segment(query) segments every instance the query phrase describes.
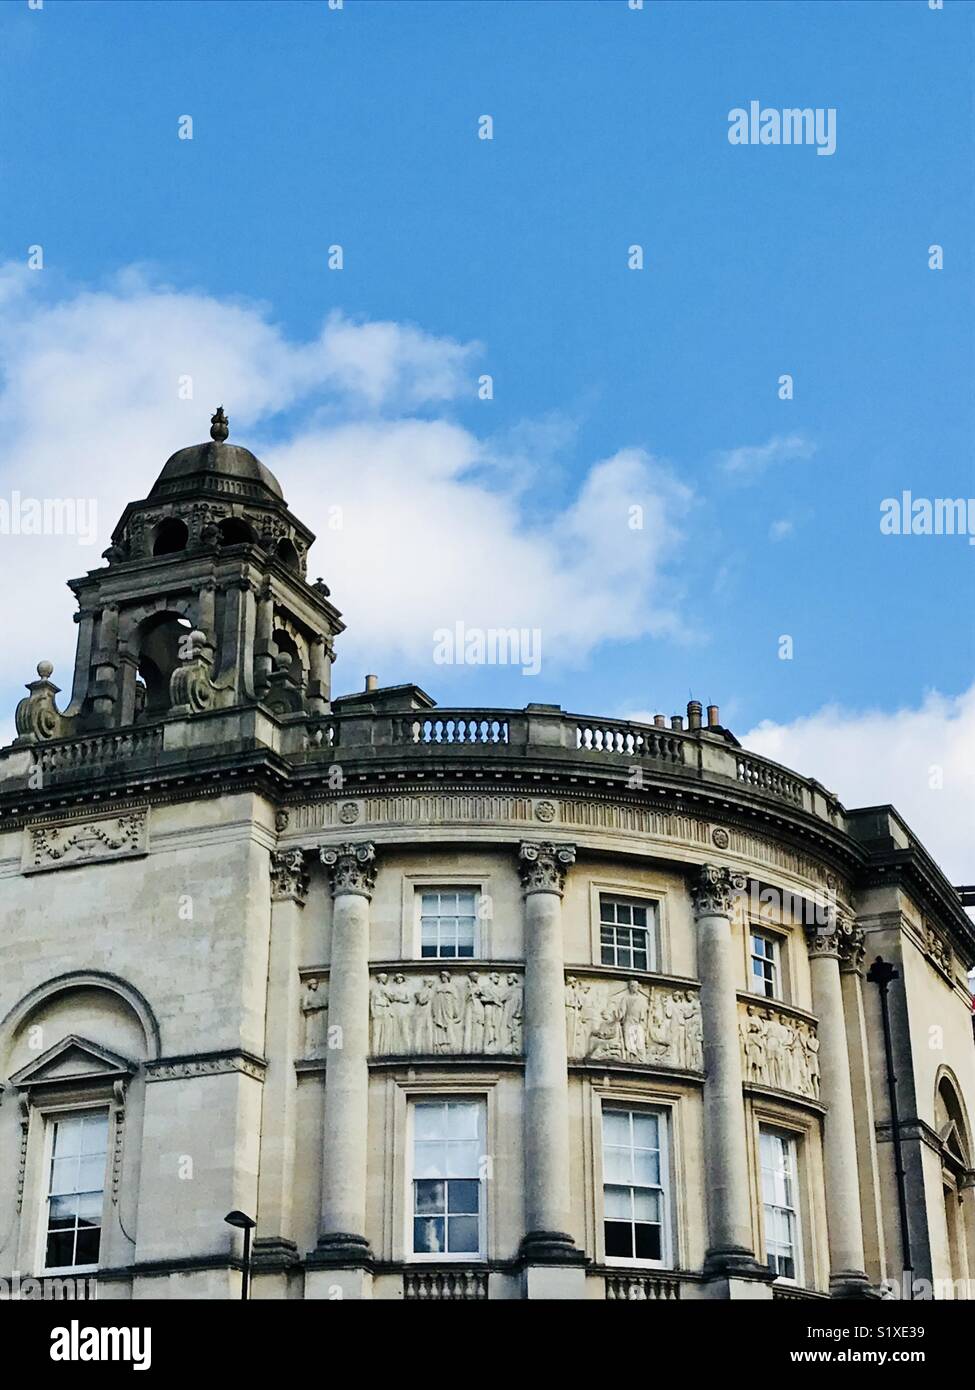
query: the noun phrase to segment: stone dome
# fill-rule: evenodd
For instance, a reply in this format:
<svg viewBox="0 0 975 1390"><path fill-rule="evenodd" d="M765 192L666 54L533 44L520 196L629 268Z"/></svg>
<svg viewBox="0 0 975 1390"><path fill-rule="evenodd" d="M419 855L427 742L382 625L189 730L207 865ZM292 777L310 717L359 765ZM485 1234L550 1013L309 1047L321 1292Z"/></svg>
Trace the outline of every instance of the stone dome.
<svg viewBox="0 0 975 1390"><path fill-rule="evenodd" d="M178 450L168 459L154 485L150 497L161 491L170 492L173 484L183 480L197 479L202 480L228 478L261 485L276 498L283 501L283 492L277 480L268 468L247 448L234 444L212 440Z"/></svg>

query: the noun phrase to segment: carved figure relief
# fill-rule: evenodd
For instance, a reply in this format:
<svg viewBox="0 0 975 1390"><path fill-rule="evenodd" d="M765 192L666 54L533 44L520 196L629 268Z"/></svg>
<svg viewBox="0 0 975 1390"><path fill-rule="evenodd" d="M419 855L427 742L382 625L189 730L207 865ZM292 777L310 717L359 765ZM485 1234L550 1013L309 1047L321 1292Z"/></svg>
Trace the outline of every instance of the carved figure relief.
<svg viewBox="0 0 975 1390"><path fill-rule="evenodd" d="M633 978L622 985L617 981L591 981L568 975L565 992L567 1053L571 1059L610 1060L669 1065L697 1071L703 1068L703 1036L699 1001L695 992L645 985Z"/></svg>
<svg viewBox="0 0 975 1390"><path fill-rule="evenodd" d="M772 1008L748 1004L739 1021L743 1074L745 1081L818 1099L820 1075L819 1044L814 1027L808 1022L777 1011Z"/></svg>
<svg viewBox="0 0 975 1390"><path fill-rule="evenodd" d="M523 988L520 974L474 971L456 979L447 969L436 975L409 978L403 973L378 972L370 983L370 1048L372 1056L436 1055L519 1055L522 1045Z"/></svg>
<svg viewBox="0 0 975 1390"><path fill-rule="evenodd" d="M318 977L311 977L305 981L300 1005L305 1024L304 1049L304 1057L313 1058L323 1054L326 1046L328 997L326 981Z"/></svg>

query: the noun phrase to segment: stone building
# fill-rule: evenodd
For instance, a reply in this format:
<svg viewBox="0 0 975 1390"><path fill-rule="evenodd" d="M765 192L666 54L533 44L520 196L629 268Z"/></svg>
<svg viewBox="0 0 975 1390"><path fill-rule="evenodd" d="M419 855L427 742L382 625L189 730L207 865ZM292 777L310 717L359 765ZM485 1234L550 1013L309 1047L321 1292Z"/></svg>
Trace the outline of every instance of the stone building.
<svg viewBox="0 0 975 1390"><path fill-rule="evenodd" d="M242 1273L241 1235L223 1221L232 1208L256 1218L252 1297L683 1299L866 1296L909 1271L946 1297L975 1275L975 1056L966 973L975 960L975 933L956 892L892 806L847 810L823 786L744 751L712 706L645 725L578 716L538 703L521 710L441 709L416 685L378 686L332 699L331 670L343 624L324 583L305 578L311 532L288 509L276 479L247 449L231 444L219 410L208 442L174 454L145 498L126 507L102 566L73 581L79 636L70 698L62 711L45 661L17 710L17 740L0 754L0 863L3 936L0 1013L0 1276L95 1275L99 1298L237 1296Z"/></svg>

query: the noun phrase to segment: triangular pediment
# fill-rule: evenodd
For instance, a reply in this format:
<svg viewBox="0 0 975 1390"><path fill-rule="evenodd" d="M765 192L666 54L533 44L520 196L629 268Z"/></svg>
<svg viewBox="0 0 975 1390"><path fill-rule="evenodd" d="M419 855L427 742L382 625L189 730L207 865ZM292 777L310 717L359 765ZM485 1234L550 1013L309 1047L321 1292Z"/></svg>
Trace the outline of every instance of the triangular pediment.
<svg viewBox="0 0 975 1390"><path fill-rule="evenodd" d="M25 1088L51 1083L128 1077L137 1069L135 1063L99 1045L77 1035L68 1035L9 1078L14 1086Z"/></svg>

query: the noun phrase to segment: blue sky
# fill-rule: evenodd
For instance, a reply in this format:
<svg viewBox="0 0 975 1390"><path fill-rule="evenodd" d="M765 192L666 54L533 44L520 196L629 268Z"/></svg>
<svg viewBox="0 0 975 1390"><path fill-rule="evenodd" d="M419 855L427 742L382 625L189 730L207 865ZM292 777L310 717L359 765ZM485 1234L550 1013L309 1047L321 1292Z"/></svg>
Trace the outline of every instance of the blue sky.
<svg viewBox="0 0 975 1390"><path fill-rule="evenodd" d="M621 619L610 621L615 580L581 601L604 546L568 587L587 638L575 646L556 623L539 677L503 668L434 668L424 644L370 642L360 604L353 665L336 671L339 689L358 687L361 665L390 682L414 678L444 703L520 705L535 699L605 714L680 709L690 695L716 702L739 733L767 719L788 727L836 704L853 716L921 708L929 691L958 702L972 685L975 549L962 537L882 537L880 501L907 488L926 497L973 496L973 7L952 0L851 3L656 3L631 12L624 0L348 0L343 3L101 3L11 0L0 8L0 254L33 304L85 306L82 291L124 298L120 272L141 266L140 296L182 295L259 314L290 345L312 343L336 310L349 322L410 325L433 341L470 345L455 390L362 405L312 382L256 405L215 371L196 370L225 399L235 438L255 445L320 534L316 562L340 608L355 611L359 576L347 554L334 573L312 486L292 484L286 462L309 465L294 436L312 425L420 419L478 439L482 454L454 478L458 498L468 477L509 499L511 525L546 539L548 561L571 567L587 526L610 526L594 466L632 450L645 462L611 479L621 508L660 486L667 542L636 568L652 593L643 609L631 583ZM730 145L727 113L754 100L767 107L835 107L837 149ZM168 401L164 427L130 439L123 492L104 486L104 508L147 491L169 448L204 437L216 398ZM467 559L489 589L494 543L488 521ZM44 271L25 289L17 271L32 244L44 245ZM37 552L44 585L64 578L63 551ZM12 396L18 348L8 346L6 415L30 416ZM398 561L387 582L408 605L414 575ZM2 486L27 488L22 455L10 458ZM494 376L494 400L476 399L478 373ZM426 544L414 564L436 578L437 560ZM364 533L358 550L364 565L383 561ZM73 628L47 643L69 661ZM344 270L327 270L327 247L343 245ZM644 246L644 271L627 269L630 244ZM944 245L944 270L928 269L930 244ZM794 400L777 398L780 374L794 376ZM476 139L480 115L493 116L494 140ZM193 116L193 141L176 139L180 115ZM6 672L10 701L31 669ZM19 310L23 338L33 342L33 310ZM622 527L608 549L625 555L630 538ZM779 659L780 635L793 637L794 659ZM409 446L397 465L409 483Z"/></svg>

